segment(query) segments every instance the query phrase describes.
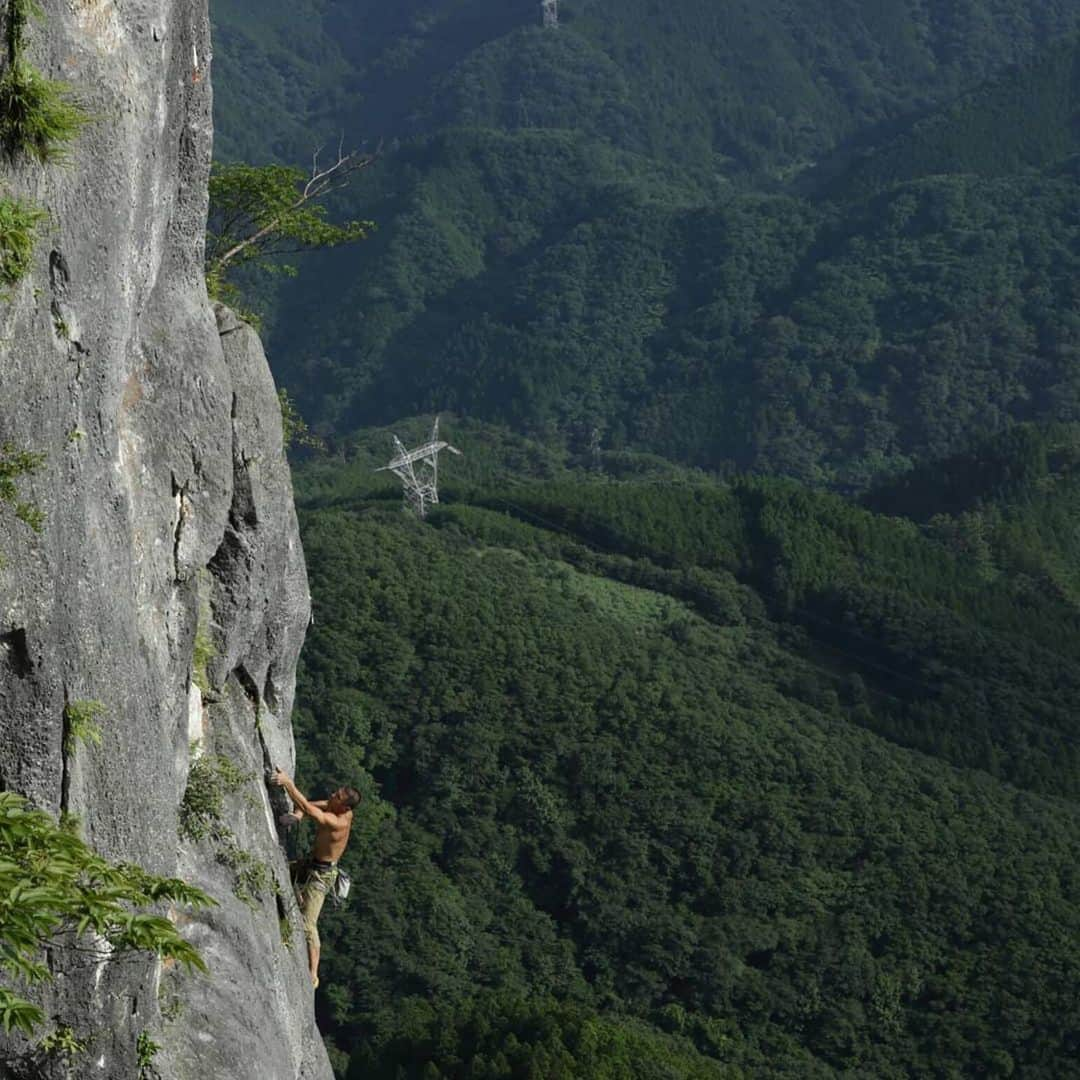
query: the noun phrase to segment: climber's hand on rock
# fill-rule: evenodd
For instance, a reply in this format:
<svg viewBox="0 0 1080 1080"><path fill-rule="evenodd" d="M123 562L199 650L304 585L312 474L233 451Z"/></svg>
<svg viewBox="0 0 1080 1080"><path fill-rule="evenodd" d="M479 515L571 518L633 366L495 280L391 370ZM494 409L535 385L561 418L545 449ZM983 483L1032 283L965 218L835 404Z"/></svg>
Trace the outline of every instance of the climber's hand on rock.
<svg viewBox="0 0 1080 1080"><path fill-rule="evenodd" d="M280 768L275 768L268 781L275 786L284 786L289 783L289 778Z"/></svg>
<svg viewBox="0 0 1080 1080"><path fill-rule="evenodd" d="M287 829L291 828L300 822L302 818L300 814L293 812L288 812L280 815L277 820L280 826Z"/></svg>

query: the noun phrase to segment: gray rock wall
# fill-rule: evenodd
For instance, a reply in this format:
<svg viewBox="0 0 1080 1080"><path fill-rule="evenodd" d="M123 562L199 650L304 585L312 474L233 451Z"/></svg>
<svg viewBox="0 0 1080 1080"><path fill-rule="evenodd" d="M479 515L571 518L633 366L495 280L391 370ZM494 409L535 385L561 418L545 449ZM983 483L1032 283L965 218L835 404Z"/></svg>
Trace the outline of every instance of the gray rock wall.
<svg viewBox="0 0 1080 1080"><path fill-rule="evenodd" d="M192 880L216 896L221 906L197 917L175 914L213 969L209 978L164 969L153 959L124 957L102 963L60 950L50 958L56 978L44 1001L51 1015L93 1039L77 1076L136 1079L135 1042L143 1030L162 1046L154 1061L162 1078L329 1078L330 1069L314 1024L304 949L263 779L265 760L292 768L290 715L295 664L308 619L308 595L274 388L256 335L206 298L201 267L211 141L210 46L206 0L44 0L45 20L29 27L30 54L42 71L70 82L93 119L63 166L1 161L0 193L33 199L47 210L31 272L0 305L0 439L43 454L45 464L22 488L46 514L44 529L36 535L0 508L0 786L26 794L40 807L80 815L85 838L105 855ZM245 903L236 896L235 874L208 841L181 840L178 810L197 754L222 755L250 777L227 801L227 816L240 848L278 883ZM103 743L67 757L62 750L66 702L101 701ZM65 1070L28 1058L25 1042L0 1038L0 1076L62 1076ZM205 654L195 673L196 630Z"/></svg>

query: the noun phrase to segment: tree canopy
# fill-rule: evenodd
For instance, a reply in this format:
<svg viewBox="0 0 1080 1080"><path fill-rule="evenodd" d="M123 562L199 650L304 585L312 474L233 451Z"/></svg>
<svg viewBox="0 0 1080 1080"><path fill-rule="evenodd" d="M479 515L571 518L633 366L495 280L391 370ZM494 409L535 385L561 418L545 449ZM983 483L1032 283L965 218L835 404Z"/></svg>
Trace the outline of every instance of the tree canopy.
<svg viewBox="0 0 1080 1080"><path fill-rule="evenodd" d="M279 258L313 249L332 247L365 239L373 223L366 221L350 221L340 225L328 221L324 198L347 185L352 175L371 164L373 157L356 153L345 154L339 149L335 162L321 165L316 150L309 175L297 167L278 165L257 166L244 163L216 164L209 180L210 208L206 253L206 280L211 295L233 300L240 294L227 275L248 265L292 276L297 268Z"/></svg>
<svg viewBox="0 0 1080 1080"><path fill-rule="evenodd" d="M1026 450L983 447L969 460L1023 459L1011 478L985 470L980 502L927 504L917 519L883 515L787 481L745 477L725 486L692 473L614 478L536 461L548 479L506 484L482 459L505 454L500 434L446 424L471 473L444 478L445 502L425 527L397 509L399 493L383 479L318 463L301 472L302 523L317 616L302 659L296 720L302 778L314 792L356 782L368 796L346 859L358 900L345 916L326 915L322 1020L348 1077L445 1076L594 1075L583 1033L602 1040L616 1076L831 1076L848 1069L882 1077L962 1074L1058 1076L1074 1055L1080 902L1080 745L1070 709L1080 674L1080 625L1074 606L1075 431L1028 429Z"/></svg>

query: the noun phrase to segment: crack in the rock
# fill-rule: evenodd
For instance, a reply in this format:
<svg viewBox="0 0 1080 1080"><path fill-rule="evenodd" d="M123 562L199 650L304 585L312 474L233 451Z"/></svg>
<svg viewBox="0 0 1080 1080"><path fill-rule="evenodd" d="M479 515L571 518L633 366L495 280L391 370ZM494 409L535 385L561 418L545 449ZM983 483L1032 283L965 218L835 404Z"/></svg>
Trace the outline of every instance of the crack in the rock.
<svg viewBox="0 0 1080 1080"><path fill-rule="evenodd" d="M172 496L176 501L176 515L173 535L174 541L173 547L174 579L180 580L180 551L182 531L185 518L184 505L186 485L178 485L175 473L171 473Z"/></svg>
<svg viewBox="0 0 1080 1080"><path fill-rule="evenodd" d="M64 706L62 714L61 731L61 757L62 769L61 780L60 809L62 814L70 811L71 764L68 749L71 740L70 721L68 707L68 689L66 681L63 685L63 696Z"/></svg>
<svg viewBox="0 0 1080 1080"><path fill-rule="evenodd" d="M241 664L234 669L234 674L252 705L258 709L260 705L260 696L255 682L244 666L245 665Z"/></svg>
<svg viewBox="0 0 1080 1080"><path fill-rule="evenodd" d="M272 662L268 667L264 684L263 693L262 697L271 711L276 713L279 705L279 700L277 687L274 679L275 671L275 666Z"/></svg>

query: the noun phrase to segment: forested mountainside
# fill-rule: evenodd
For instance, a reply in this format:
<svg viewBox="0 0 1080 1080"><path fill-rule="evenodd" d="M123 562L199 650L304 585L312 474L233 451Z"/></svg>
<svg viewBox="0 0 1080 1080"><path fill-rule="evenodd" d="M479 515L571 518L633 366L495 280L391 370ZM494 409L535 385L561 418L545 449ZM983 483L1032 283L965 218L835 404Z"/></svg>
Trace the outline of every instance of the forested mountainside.
<svg viewBox="0 0 1080 1080"><path fill-rule="evenodd" d="M352 1078L443 1077L1064 1076L1075 1066L1080 970L1080 743L1072 711L1080 679L1076 515L1080 505L1080 430L1023 428L952 463L934 502L905 490L877 491L870 500L912 516L886 516L786 480L748 479L725 485L628 457L601 460L623 480L568 469L539 448L507 444L477 425L447 425L468 456L428 526L399 511L397 491L359 464L381 453L377 437L357 449L355 469L310 466L301 482L302 519L317 615L300 670L297 724L305 773L319 787L361 775L369 801L347 863L358 881L355 907L328 920L324 1025L339 1046L338 1073ZM516 483L498 472L508 455L516 458Z"/></svg>
<svg viewBox="0 0 1080 1080"><path fill-rule="evenodd" d="M783 197L748 197L704 209L667 209L630 190L582 190L556 171L544 188L534 168L582 153L572 137L542 135L505 146L506 135L442 144L447 168L430 166L423 184L428 208L405 216L369 246L370 268L354 279L346 304L332 313L334 343L285 345L281 363L305 414L345 431L415 411L449 408L583 447L597 430L605 448L637 447L707 468L783 472L811 482L859 488L916 460L962 449L979 433L1025 418L1073 419L1079 415L1076 383L1078 187L1072 166L1058 175L935 178L911 183L842 213ZM505 171L511 167L549 209L549 231L513 220L511 209L493 198L481 212L511 252L488 258L488 240L466 232L482 209L459 203L454 171ZM443 275L442 295L428 294L424 282ZM599 179L617 168L601 159L590 174ZM311 294L312 323L328 310ZM285 309L297 328L302 313ZM344 253L323 266L347 264Z"/></svg>
<svg viewBox="0 0 1080 1080"><path fill-rule="evenodd" d="M978 435L1027 419L1072 421L1080 416L1074 375L1077 325L1076 40L1053 37L1071 25L1071 10L1036 4L968 10L971 22L890 9L824 4L811 34L793 14L785 24L768 5L737 17L735 6L684 3L639 13L634 5L565 5L560 29L507 28L513 7L487 18L485 4L443 4L385 14L327 6L313 22L315 67L336 82L333 96L286 101L277 134L237 120L227 91L219 107L223 154L241 151L228 134L261 130L263 149L303 158L287 117L306 115L305 140L325 109L339 118L366 110L350 130L390 138L384 158L335 209L376 220L374 239L323 259L278 301L266 295L276 372L320 431L339 434L424 410L444 408L521 428L542 439L645 450L714 470L780 472L855 491L929 456L961 451ZM752 139L753 123L741 104L788 92L805 106L828 67L827 50L867 96L829 97L828 120L814 120L815 146L722 159L713 143L707 168L693 133L698 99L732 112L697 126ZM245 65L273 56L294 81L259 84L296 89L300 71L279 58L297 23L272 20L233 70L241 7L219 4L225 86L250 87ZM789 43L805 63L784 64L738 34ZM736 41L770 72L766 80L722 59ZM775 102L770 131L797 114ZM843 50L866 54L860 33L879 43L860 65ZM651 134L657 129L678 142L669 148Z"/></svg>
<svg viewBox="0 0 1080 1080"><path fill-rule="evenodd" d="M298 680L298 769L316 791L358 781L367 797L345 864L357 880L350 909L326 914L320 1020L341 1078L612 1080L754 1077L1070 1076L1080 1051L1080 737L1073 711L1080 680L1080 266L1079 8L1042 0L742 2L561 0L559 28L542 30L538 3L455 0L393 4L216 0L219 157L304 163L315 140L383 143L381 159L332 205L334 216L375 220L371 239L312 259L285 291L251 278L243 284L264 314L275 372L332 451L304 463L298 486L315 613ZM383 473L393 429L408 442L425 437L433 411L464 454L443 471L443 502L424 525L399 511L400 490Z"/></svg>

